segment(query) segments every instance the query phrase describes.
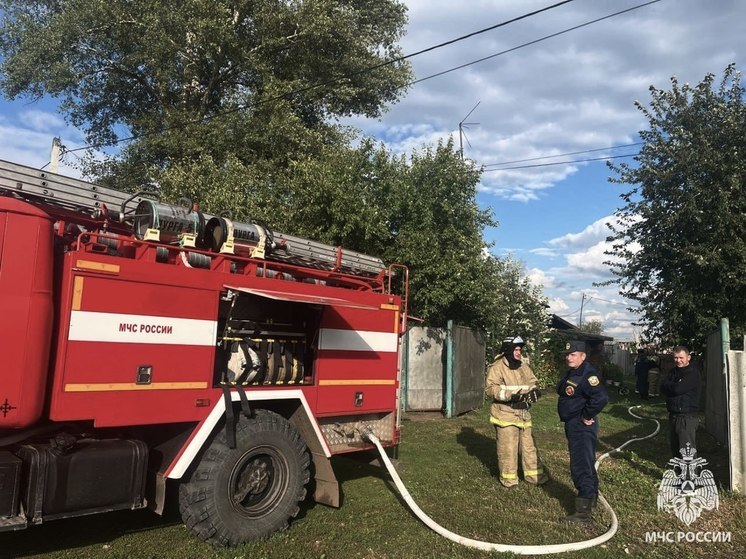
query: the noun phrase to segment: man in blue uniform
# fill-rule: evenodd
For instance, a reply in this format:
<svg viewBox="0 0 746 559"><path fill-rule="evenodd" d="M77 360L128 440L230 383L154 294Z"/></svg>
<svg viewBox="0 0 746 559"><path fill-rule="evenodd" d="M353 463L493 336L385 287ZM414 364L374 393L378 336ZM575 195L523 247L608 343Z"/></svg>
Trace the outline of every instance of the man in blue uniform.
<svg viewBox="0 0 746 559"><path fill-rule="evenodd" d="M565 430L569 451L571 476L578 494L575 500L575 513L564 518L564 522L589 523L592 519L592 509L597 499L598 491L598 478L594 465L599 426L597 416L608 402L608 396L597 372L591 364L586 361L586 350L585 343L581 341L571 341L566 343L565 354L569 370L557 385L558 401L558 412L560 419L565 425Z"/></svg>

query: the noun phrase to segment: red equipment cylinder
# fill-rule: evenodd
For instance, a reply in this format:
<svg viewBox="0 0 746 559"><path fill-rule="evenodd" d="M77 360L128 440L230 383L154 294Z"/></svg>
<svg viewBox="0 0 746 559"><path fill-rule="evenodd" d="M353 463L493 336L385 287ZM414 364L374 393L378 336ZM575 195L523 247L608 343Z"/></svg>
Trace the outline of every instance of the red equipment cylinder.
<svg viewBox="0 0 746 559"><path fill-rule="evenodd" d="M3 362L0 377L0 430L22 428L32 425L40 418L44 406L54 314L53 307L53 220L49 215L27 203L13 198L0 197L0 318L0 337L3 349L0 355Z"/></svg>

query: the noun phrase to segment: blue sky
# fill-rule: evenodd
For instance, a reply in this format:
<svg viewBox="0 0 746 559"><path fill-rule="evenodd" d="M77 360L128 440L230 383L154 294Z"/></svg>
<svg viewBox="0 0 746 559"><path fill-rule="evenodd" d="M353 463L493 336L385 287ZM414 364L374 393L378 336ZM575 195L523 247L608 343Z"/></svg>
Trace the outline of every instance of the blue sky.
<svg viewBox="0 0 746 559"><path fill-rule="evenodd" d="M639 141L638 133L647 123L634 102L649 103L649 85L667 89L674 74L681 82L698 83L709 71L719 76L728 63L735 62L740 70L744 68L746 3L736 0L663 0L593 23L589 22L647 3L643 0L577 0L526 19L411 58L417 80L487 57L484 61L412 85L397 104L378 120L351 118L344 122L386 142L390 149L404 154L449 138L459 143L459 123L478 104L467 120L465 156L490 169L490 164L624 145ZM615 287L595 287L593 283L611 278L603 263L607 222L619 205L624 186L608 183L609 171L602 161L484 172L477 199L483 208L491 209L500 225L485 232L496 255L510 255L524 263L526 275L543 287L554 312L575 323L583 302L583 318L603 321L606 333L618 339L632 339L639 334ZM410 12L407 33L400 43L406 55L551 5L551 0L470 0L461 4L450 0L403 0ZM83 135L65 124L53 99L37 102L0 100L0 158L39 167L48 162L52 137L59 136L68 149L83 146ZM532 161L508 166L561 162L636 152L636 147Z"/></svg>

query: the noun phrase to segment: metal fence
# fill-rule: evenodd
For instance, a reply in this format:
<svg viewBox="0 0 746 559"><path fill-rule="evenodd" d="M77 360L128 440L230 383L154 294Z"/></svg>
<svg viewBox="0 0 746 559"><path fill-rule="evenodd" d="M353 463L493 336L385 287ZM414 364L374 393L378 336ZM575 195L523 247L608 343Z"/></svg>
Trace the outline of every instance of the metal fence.
<svg viewBox="0 0 746 559"><path fill-rule="evenodd" d="M402 403L404 411L442 411L449 417L482 407L484 398L486 340L483 333L449 322L448 328L410 327L405 336L402 369Z"/></svg>

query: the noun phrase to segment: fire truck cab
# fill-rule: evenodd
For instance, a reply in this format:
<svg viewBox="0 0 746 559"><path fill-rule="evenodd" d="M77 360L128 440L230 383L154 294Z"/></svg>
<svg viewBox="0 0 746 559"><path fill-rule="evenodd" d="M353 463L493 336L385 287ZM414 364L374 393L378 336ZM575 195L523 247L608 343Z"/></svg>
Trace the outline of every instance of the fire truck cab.
<svg viewBox="0 0 746 559"><path fill-rule="evenodd" d="M377 258L201 212L195 208L166 204L144 194L130 194L0 160L0 335L4 365L0 373L0 531L21 529L55 519L115 510L147 507L162 512L169 484L178 484L179 507L185 524L200 538L218 546L235 545L282 530L295 515L308 490L318 502L339 506L339 488L329 459L333 454L364 453L374 448L362 435L370 431L390 449L399 444L399 337L406 328L406 268L386 266ZM393 294L391 284L395 275L401 287Z"/></svg>

